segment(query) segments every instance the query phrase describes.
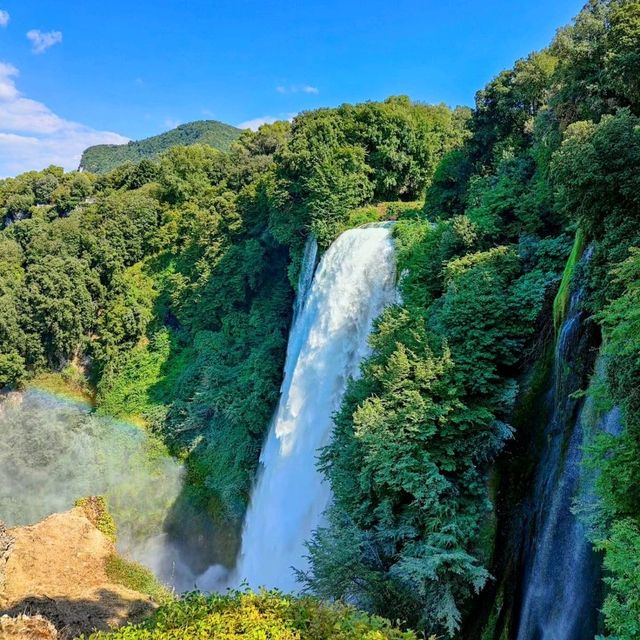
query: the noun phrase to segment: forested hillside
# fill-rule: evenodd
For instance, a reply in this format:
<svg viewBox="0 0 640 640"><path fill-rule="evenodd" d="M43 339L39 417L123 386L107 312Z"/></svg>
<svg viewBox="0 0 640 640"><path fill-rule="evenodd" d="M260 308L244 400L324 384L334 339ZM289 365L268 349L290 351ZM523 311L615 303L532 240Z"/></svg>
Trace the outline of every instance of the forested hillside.
<svg viewBox="0 0 640 640"><path fill-rule="evenodd" d="M166 150L175 146L183 146L195 144L205 144L223 151L228 151L232 143L236 141L241 133L239 129L221 122L208 120L206 121L196 121L181 125L167 132L141 140L119 145L98 145L87 148L83 153L80 163L80 169L98 174L107 172L126 162L137 163L144 159L155 160Z"/></svg>
<svg viewBox="0 0 640 640"><path fill-rule="evenodd" d="M183 499L174 507L177 521L187 514L194 530L193 539L212 548L214 560L232 564L236 552L238 528L244 514L264 435L278 395L299 259L308 232L314 232L324 248L349 222L356 208L383 199L414 199L422 194L441 156L462 142L468 111L414 104L402 97L386 101L306 113L293 120L262 127L256 134L246 130L228 154L203 145L170 148L156 164L145 159L98 177L85 172L64 175L54 168L1 182L0 207L5 227L1 234L2 278L0 385L19 385L40 372L52 369L73 380L83 371L95 393L98 413L136 419L161 436L187 463L189 478ZM356 211L357 223L379 217L378 209Z"/></svg>
<svg viewBox="0 0 640 640"><path fill-rule="evenodd" d="M531 490L540 397L548 381L555 342L577 283L581 286L590 339L583 368L591 374L597 353L604 359L605 376L590 392L599 406L621 408L622 435L600 433L588 447L585 464L595 470L597 499L589 504L588 533L605 560L604 633L621 640L640 638L640 432L640 1L591 0L572 24L559 30L549 47L520 60L477 93L474 110L417 104L404 97L302 113L293 120L243 132L227 153L199 144L168 149L157 159L125 164L101 176L50 169L0 181L0 386L18 387L47 370L94 391L97 412L135 419L160 436L187 465L187 483L173 518L191 521L193 561L232 565L264 435L278 397L296 281L305 240L313 232L322 251L346 228L394 217L401 302L387 309L377 322L361 377L351 381L335 423L334 439L320 454L320 465L334 493L327 523L309 543L312 570L301 577L310 591L328 599L340 599L424 632L464 638L515 638L517 558L506 558L511 512ZM231 604L197 602L207 615ZM579 262L587 245L592 259ZM232 610L253 604L238 600Z"/></svg>

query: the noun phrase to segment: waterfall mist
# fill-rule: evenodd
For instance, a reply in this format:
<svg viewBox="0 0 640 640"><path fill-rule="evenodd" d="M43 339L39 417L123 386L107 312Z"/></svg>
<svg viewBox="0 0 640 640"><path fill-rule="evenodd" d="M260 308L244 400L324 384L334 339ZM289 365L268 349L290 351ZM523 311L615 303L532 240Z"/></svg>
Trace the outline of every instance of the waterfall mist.
<svg viewBox="0 0 640 640"><path fill-rule="evenodd" d="M0 402L0 519L10 527L34 523L51 514L69 509L77 499L89 495L105 495L118 528L118 549L129 557L144 563L169 583L175 568L170 558L171 552L162 533L164 519L181 490L183 477L182 467L140 428L120 421L94 415L86 405L60 398L44 392L32 390L5 396Z"/></svg>
<svg viewBox="0 0 640 640"><path fill-rule="evenodd" d="M332 429L332 415L339 407L349 378L358 375L360 363L368 352L368 337L374 320L395 297L395 255L389 226L375 226L350 230L341 235L322 257L307 293L304 286L300 286L293 327L290 333L281 396L260 459L261 468L244 524L241 549L236 569L228 584L235 586L246 580L253 589L261 586L276 587L289 592L298 588L293 568L303 570L307 568L305 543L320 524L330 497L330 491L316 467L318 449L328 444ZM315 261L315 253L312 246L305 252L306 258L300 278L310 278L309 271ZM202 586L212 588L220 575L214 569L201 582Z"/></svg>

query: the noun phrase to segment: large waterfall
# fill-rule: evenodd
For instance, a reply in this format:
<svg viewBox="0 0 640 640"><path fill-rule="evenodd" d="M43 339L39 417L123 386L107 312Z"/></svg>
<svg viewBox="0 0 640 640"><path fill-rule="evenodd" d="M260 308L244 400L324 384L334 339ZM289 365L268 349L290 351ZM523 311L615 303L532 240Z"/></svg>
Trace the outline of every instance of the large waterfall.
<svg viewBox="0 0 640 640"><path fill-rule="evenodd" d="M303 570L307 567L305 542L321 522L330 497L329 488L316 468L318 449L327 444L332 430L332 415L339 408L348 378L358 375L360 363L368 352L368 337L374 319L395 297L395 256L389 226L376 226L349 230L342 234L323 256L312 280L308 270L315 259L313 247L308 245L293 325L290 334L280 401L260 458L261 468L244 525L241 550L232 584L246 580L251 587L265 586L290 591L299 589L293 568ZM307 293L303 281L306 277L311 283Z"/></svg>

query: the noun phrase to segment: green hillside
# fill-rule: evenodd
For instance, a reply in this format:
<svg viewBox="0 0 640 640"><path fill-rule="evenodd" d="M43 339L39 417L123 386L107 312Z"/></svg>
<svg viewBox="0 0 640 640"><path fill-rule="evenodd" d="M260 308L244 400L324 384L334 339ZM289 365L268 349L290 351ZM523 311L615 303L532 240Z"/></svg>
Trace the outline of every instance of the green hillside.
<svg viewBox="0 0 640 640"><path fill-rule="evenodd" d="M240 136L241 130L228 124L211 120L203 120L185 124L164 133L138 141L132 141L126 144L118 145L98 145L87 148L83 153L80 164L80 169L96 173L104 173L126 162L137 162L143 159L155 159L168 148L182 145L205 144L224 151L228 151L232 143Z"/></svg>

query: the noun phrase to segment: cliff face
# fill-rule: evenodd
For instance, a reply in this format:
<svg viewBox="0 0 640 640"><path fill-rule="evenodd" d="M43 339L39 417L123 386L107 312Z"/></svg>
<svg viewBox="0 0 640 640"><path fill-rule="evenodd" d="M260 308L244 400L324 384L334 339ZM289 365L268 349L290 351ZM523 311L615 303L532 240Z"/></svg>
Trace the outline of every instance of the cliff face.
<svg viewBox="0 0 640 640"><path fill-rule="evenodd" d="M116 552L113 543L91 523L82 508L75 508L68 512L53 515L34 525L11 529L0 528L0 616L42 615L54 625L61 639L72 638L82 633L88 633L96 629L103 630L148 616L155 606L147 596L111 582L106 572L106 562ZM7 630L10 623L15 629L20 626L17 622L11 623L4 617L3 623Z"/></svg>

